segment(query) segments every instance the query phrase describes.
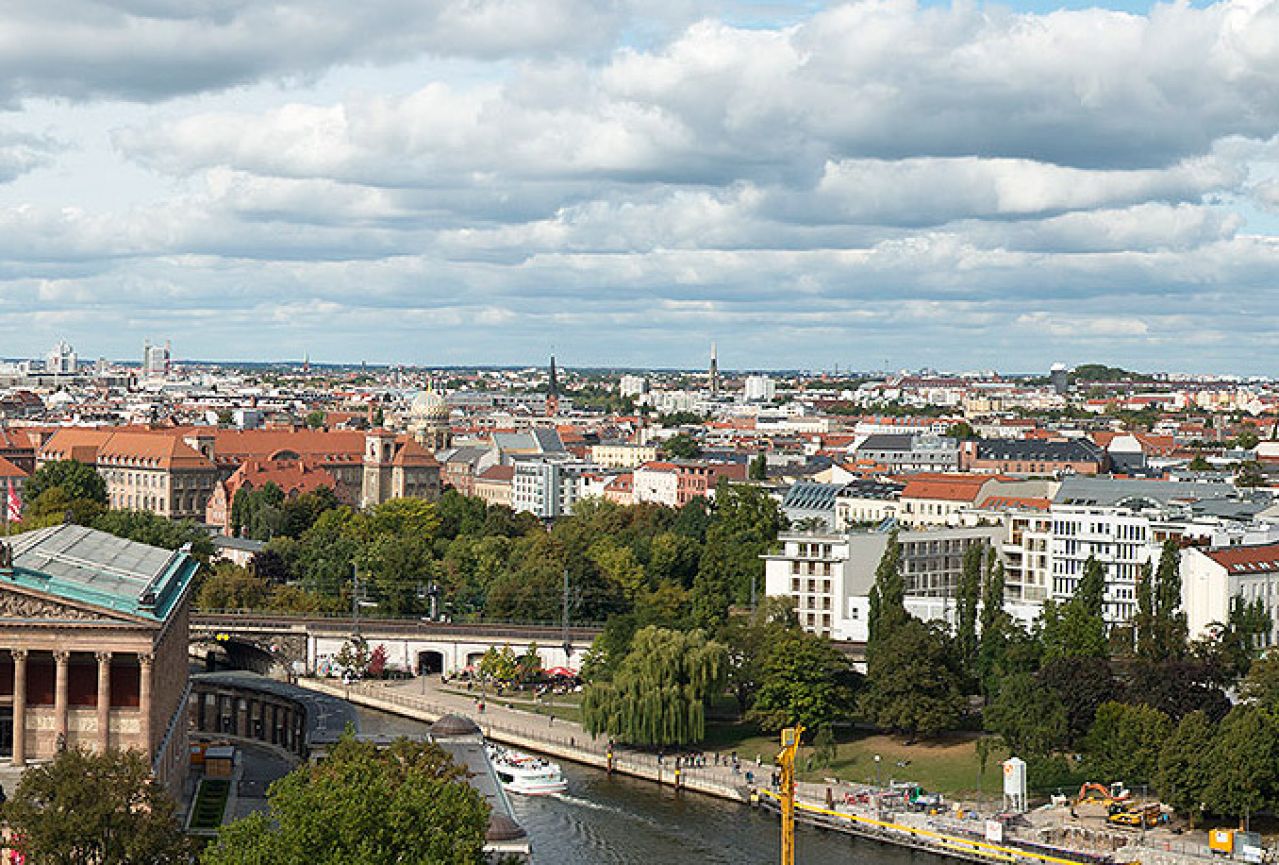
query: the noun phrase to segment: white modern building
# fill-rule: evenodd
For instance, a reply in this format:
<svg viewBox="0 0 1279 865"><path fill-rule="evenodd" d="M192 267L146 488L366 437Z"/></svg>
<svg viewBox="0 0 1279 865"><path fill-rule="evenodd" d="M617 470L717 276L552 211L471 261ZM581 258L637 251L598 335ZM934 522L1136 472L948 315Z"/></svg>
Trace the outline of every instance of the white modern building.
<svg viewBox="0 0 1279 865"><path fill-rule="evenodd" d="M765 594L792 598L801 625L808 631L842 641L864 642L867 637L869 597L876 569L889 542L889 533L861 533L814 534L798 533L781 536L782 552L765 556ZM952 619L955 611L954 599L965 553L971 545L996 545L1003 533L1000 526L899 533L907 596L907 609L924 619Z"/></svg>
<svg viewBox="0 0 1279 865"><path fill-rule="evenodd" d="M517 458L512 461L513 471L511 486L511 506L513 510L529 512L542 519L553 519L571 513L576 502L582 497L583 475L592 471L598 471L598 467L588 463L543 457L539 458Z"/></svg>
<svg viewBox="0 0 1279 865"><path fill-rule="evenodd" d="M60 341L47 353L45 365L47 372L58 375L72 375L76 373L78 366L78 355L69 343L65 341Z"/></svg>
<svg viewBox="0 0 1279 865"><path fill-rule="evenodd" d="M747 401L758 402L771 402L776 396L776 384L771 378L765 375L752 375L745 378L744 397Z"/></svg>
<svg viewBox="0 0 1279 865"><path fill-rule="evenodd" d="M1250 603L1261 598L1273 624L1272 631L1266 637L1266 645L1272 646L1279 643L1279 542L1207 548L1187 548L1182 551L1180 565L1184 609L1191 639L1204 636L1212 623L1226 623L1229 616L1231 599L1238 596Z"/></svg>
<svg viewBox="0 0 1279 865"><path fill-rule="evenodd" d="M634 503L650 502L673 507L678 507L678 495L679 479L677 467L672 463L661 461L652 461L636 468L633 473L633 499Z"/></svg>

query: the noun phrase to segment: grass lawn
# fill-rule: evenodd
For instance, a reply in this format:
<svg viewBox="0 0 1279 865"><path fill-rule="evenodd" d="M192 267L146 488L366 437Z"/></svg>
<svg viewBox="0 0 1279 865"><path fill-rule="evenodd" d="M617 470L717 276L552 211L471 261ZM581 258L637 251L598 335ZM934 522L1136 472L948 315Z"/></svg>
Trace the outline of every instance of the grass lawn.
<svg viewBox="0 0 1279 865"><path fill-rule="evenodd" d="M950 796L972 797L978 789L978 762L975 750L976 736L960 734L933 741L908 745L894 737L854 730L841 730L837 732L836 759L829 766L808 768L814 749L807 743L811 740L807 733L798 758L799 780L816 781L831 777L860 782L874 782L876 777L874 755L880 754L880 781L886 784L890 779L915 781L929 791L938 791ZM768 766L780 747L777 736L763 735L754 725L744 723L708 725L705 749L725 752L736 750L743 762L753 763L758 753ZM985 797L998 797L1003 789L999 762L1008 755L992 747L982 779L980 794Z"/></svg>
<svg viewBox="0 0 1279 865"><path fill-rule="evenodd" d="M205 831L216 830L221 824L230 792L230 781L221 779L202 779L193 807L189 828L194 831Z"/></svg>

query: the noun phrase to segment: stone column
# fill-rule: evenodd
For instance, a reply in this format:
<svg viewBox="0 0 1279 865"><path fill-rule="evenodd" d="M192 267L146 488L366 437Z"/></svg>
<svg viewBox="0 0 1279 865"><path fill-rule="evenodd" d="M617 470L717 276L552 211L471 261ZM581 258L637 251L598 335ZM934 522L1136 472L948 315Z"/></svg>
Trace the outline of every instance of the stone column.
<svg viewBox="0 0 1279 865"><path fill-rule="evenodd" d="M140 666L140 692L139 696L140 718L140 736L143 750L149 762L153 758L152 723L152 678L154 655L150 653L139 653L138 657Z"/></svg>
<svg viewBox="0 0 1279 865"><path fill-rule="evenodd" d="M26 684L28 649L12 649L11 653L14 663L13 725L13 747L12 766L25 766Z"/></svg>
<svg viewBox="0 0 1279 865"><path fill-rule="evenodd" d="M67 746L68 718L68 673L70 652L65 650L58 650L53 653L55 664L55 704L54 708L56 741L58 750L62 750Z"/></svg>
<svg viewBox="0 0 1279 865"><path fill-rule="evenodd" d="M112 652L97 652L96 657L98 665L97 686L97 745L100 753L104 753L110 748L110 689Z"/></svg>

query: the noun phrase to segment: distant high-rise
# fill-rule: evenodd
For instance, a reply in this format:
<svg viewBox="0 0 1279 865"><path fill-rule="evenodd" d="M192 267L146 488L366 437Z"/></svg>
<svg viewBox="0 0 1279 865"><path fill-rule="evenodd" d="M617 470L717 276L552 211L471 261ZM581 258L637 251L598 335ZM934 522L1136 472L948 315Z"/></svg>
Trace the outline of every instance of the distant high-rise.
<svg viewBox="0 0 1279 865"><path fill-rule="evenodd" d="M70 345L64 339L52 348L46 357L46 370L51 373L59 375L72 375L77 371L78 361L78 355Z"/></svg>
<svg viewBox="0 0 1279 865"><path fill-rule="evenodd" d="M720 389L720 379L717 358L717 350L716 343L712 341L708 376L709 380L709 387L712 394L717 395Z"/></svg>
<svg viewBox="0 0 1279 865"><path fill-rule="evenodd" d="M144 344L144 351L142 369L142 379L162 379L168 377L171 369L171 344L168 340L162 345L153 345L147 340Z"/></svg>
<svg viewBox="0 0 1279 865"><path fill-rule="evenodd" d="M1050 383L1056 393L1060 395L1065 395L1069 389L1069 370L1063 363L1054 363L1050 370L1049 377Z"/></svg>

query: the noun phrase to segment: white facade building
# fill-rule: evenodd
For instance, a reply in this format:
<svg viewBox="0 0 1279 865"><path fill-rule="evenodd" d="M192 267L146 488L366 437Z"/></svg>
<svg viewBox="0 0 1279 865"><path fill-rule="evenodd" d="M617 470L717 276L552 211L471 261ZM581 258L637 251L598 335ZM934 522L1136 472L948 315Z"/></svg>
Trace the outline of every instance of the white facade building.
<svg viewBox="0 0 1279 865"><path fill-rule="evenodd" d="M633 499L634 503L651 502L673 507L678 507L678 473L674 464L663 462L649 462L635 469L633 473Z"/></svg>
<svg viewBox="0 0 1279 865"><path fill-rule="evenodd" d="M619 392L622 397L638 397L647 392L649 388L648 381L644 376L627 374L621 377L619 385Z"/></svg>
<svg viewBox="0 0 1279 865"><path fill-rule="evenodd" d="M67 341L61 341L49 351L46 357L46 372L61 375L71 375L76 373L78 365L78 355Z"/></svg>
<svg viewBox="0 0 1279 865"><path fill-rule="evenodd" d="M752 375L745 378L744 397L747 401L762 402L771 402L776 396L776 384L771 378L765 375Z"/></svg>
<svg viewBox="0 0 1279 865"><path fill-rule="evenodd" d="M1279 542L1203 549L1187 548L1182 551L1180 565L1184 609L1186 613L1189 634L1192 639L1206 635L1210 624L1227 622L1232 598L1239 596L1249 603L1261 598L1274 626L1265 641L1268 646L1279 644Z"/></svg>
<svg viewBox="0 0 1279 865"><path fill-rule="evenodd" d="M513 510L529 512L542 519L553 519L571 513L575 504L582 496L584 474L599 468L587 463L541 458L514 459L511 492L511 506Z"/></svg>

